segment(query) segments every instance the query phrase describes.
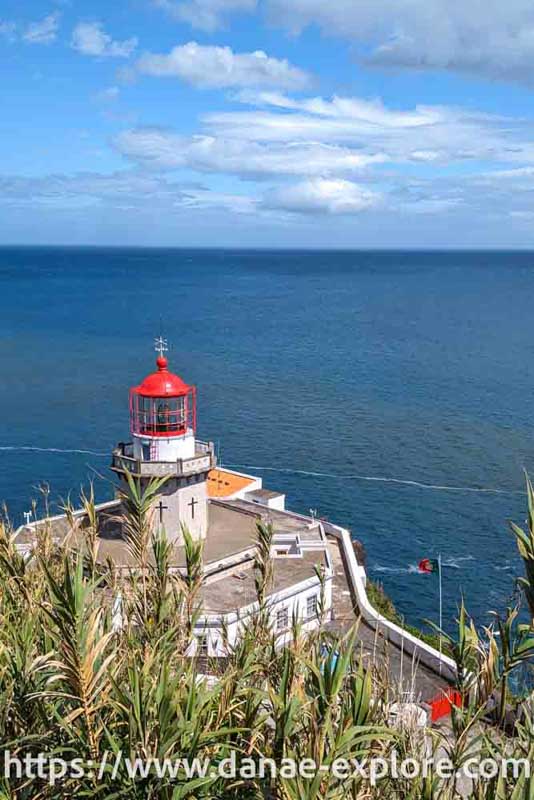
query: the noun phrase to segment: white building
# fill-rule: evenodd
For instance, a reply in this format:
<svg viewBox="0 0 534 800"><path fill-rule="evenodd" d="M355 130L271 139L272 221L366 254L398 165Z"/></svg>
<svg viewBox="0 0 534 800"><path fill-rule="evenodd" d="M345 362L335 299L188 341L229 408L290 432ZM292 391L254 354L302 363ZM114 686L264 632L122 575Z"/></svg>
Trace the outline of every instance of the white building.
<svg viewBox="0 0 534 800"><path fill-rule="evenodd" d="M167 477L154 506L152 517L155 532L162 527L173 544L173 570L183 570L185 563L181 525L186 525L195 539L204 541L204 583L201 596L202 612L196 627L192 651L212 656L224 656L223 629L230 645L234 644L242 628L257 608L254 580L255 544L258 520L273 525L273 584L267 601L273 626L282 644L290 634L293 620L298 620L306 631L319 625L319 610L323 620L328 620L331 612L333 570L328 541L321 522L285 511L285 494L264 489L261 478L217 467L213 443L198 441L196 434L196 390L170 371L161 346L156 370L130 391L130 442L120 443L112 452L112 468L124 488L127 472L146 485L152 478ZM121 532L120 500L99 505L100 534L98 557L104 563L110 558L116 569L126 575L136 568ZM30 552L42 520L25 526L17 532L17 544L21 550ZM61 515L48 520L54 540L60 544L69 529L67 518ZM81 527L71 539L75 547L83 538L83 512L78 512ZM120 606L115 602L114 619L120 620Z"/></svg>
<svg viewBox="0 0 534 800"><path fill-rule="evenodd" d="M274 533L272 545L273 579L268 604L272 625L281 646L291 634L293 619L310 632L336 612L336 627L350 626L360 617L360 641L367 644L367 658L375 659L378 640L388 645L388 659L393 659L400 687L406 679L413 683L413 664L417 663L424 692L455 678L455 663L423 641L380 615L367 598L365 569L356 556L349 530L285 510L285 494L264 489L261 478L217 466L213 444L196 439L196 390L170 371L161 345L156 370L130 391L130 442L119 444L113 451L111 466L124 488L127 471L145 485L152 478L167 477L154 504L152 518L155 531L164 528L173 545L171 568L176 572L186 568L181 524L186 524L195 539L203 541L204 579L200 600L201 612L190 647L191 655L225 656L225 642L231 647L257 607L254 580L254 564L258 520L272 525ZM98 559L127 576L140 567L133 559L121 531L119 499L98 506L99 528ZM79 548L84 540L84 511L77 511L78 528L73 532L65 514L45 520L57 545L66 540L71 548ZM16 546L30 557L36 541L36 531L45 524L44 519L22 526L16 533ZM121 596L113 598L113 620L116 625L122 624Z"/></svg>

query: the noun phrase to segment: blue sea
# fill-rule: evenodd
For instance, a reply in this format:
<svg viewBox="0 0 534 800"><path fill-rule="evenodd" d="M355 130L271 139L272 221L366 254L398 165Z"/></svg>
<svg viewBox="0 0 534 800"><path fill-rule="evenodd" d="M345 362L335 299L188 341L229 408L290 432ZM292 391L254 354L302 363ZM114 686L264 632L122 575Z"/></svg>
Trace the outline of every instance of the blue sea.
<svg viewBox="0 0 534 800"><path fill-rule="evenodd" d="M0 494L17 524L46 481L56 502L94 479L98 499L107 499L113 493L108 454L115 442L128 436L128 389L154 367L153 338L162 331L169 341L171 367L199 389L199 437L216 441L221 462L262 474L266 486L286 491L289 508L316 513L349 527L366 548L369 575L381 581L409 622L437 621L438 595L436 578L416 574L420 558L442 556L445 625L451 628L461 594L478 623L488 622L488 609L502 610L514 595L514 578L522 572L508 520L522 524L526 515L523 468L534 470L534 254L517 252L331 252L65 248L0 248L0 351L2 370L0 401ZM482 488L499 489L502 493L468 491ZM46 448L95 453L48 452Z"/></svg>

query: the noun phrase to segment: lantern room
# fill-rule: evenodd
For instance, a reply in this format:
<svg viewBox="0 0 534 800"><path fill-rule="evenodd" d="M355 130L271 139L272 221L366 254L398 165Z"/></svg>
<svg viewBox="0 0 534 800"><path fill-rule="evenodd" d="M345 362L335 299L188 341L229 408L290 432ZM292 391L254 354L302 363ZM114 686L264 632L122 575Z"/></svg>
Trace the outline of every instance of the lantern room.
<svg viewBox="0 0 534 800"><path fill-rule="evenodd" d="M180 377L169 371L167 358L160 354L156 361L157 371L147 376L140 385L130 389L130 426L134 441L135 457L145 461L173 461L179 458L194 457L195 451L196 408L196 392L195 387L187 385Z"/></svg>

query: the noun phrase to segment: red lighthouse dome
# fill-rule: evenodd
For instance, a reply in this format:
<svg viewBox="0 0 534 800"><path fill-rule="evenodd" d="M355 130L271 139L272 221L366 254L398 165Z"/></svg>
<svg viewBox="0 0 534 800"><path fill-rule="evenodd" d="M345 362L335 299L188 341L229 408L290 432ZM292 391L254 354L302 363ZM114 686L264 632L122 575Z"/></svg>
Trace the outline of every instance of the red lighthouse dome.
<svg viewBox="0 0 534 800"><path fill-rule="evenodd" d="M132 390L145 397L179 397L187 394L191 391L192 387L186 384L178 375L171 373L168 369L168 362L166 357L160 355L156 362L158 370L150 374L143 380L141 384Z"/></svg>
<svg viewBox="0 0 534 800"><path fill-rule="evenodd" d="M169 371L167 359L161 352L156 361L157 370L145 377L141 383L130 390L130 411L131 431L134 435L152 437L174 437L194 432L196 427L196 388L187 384L177 375Z"/></svg>

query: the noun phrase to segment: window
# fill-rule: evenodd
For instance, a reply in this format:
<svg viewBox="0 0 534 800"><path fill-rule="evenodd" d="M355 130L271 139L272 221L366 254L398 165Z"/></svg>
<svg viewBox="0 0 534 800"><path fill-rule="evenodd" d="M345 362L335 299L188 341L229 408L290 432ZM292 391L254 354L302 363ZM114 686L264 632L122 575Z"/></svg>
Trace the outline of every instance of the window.
<svg viewBox="0 0 534 800"><path fill-rule="evenodd" d="M142 456L144 461L150 461L151 459L151 449L150 445L146 444L142 444Z"/></svg>
<svg viewBox="0 0 534 800"><path fill-rule="evenodd" d="M208 636L205 634L197 636L197 648L196 655L199 657L208 657Z"/></svg>
<svg viewBox="0 0 534 800"><path fill-rule="evenodd" d="M289 617L288 608L284 606L278 609L276 613L276 630L283 630L288 628L289 621Z"/></svg>
<svg viewBox="0 0 534 800"><path fill-rule="evenodd" d="M313 618L317 617L318 613L318 599L317 595L312 595L307 598L306 603L306 618Z"/></svg>
<svg viewBox="0 0 534 800"><path fill-rule="evenodd" d="M146 433L182 432L187 428L189 411L186 397L170 398L159 398L139 397L136 411L138 418L139 429Z"/></svg>
<svg viewBox="0 0 534 800"><path fill-rule="evenodd" d="M289 553L289 547L276 547L274 551L274 555L278 558L287 556Z"/></svg>

